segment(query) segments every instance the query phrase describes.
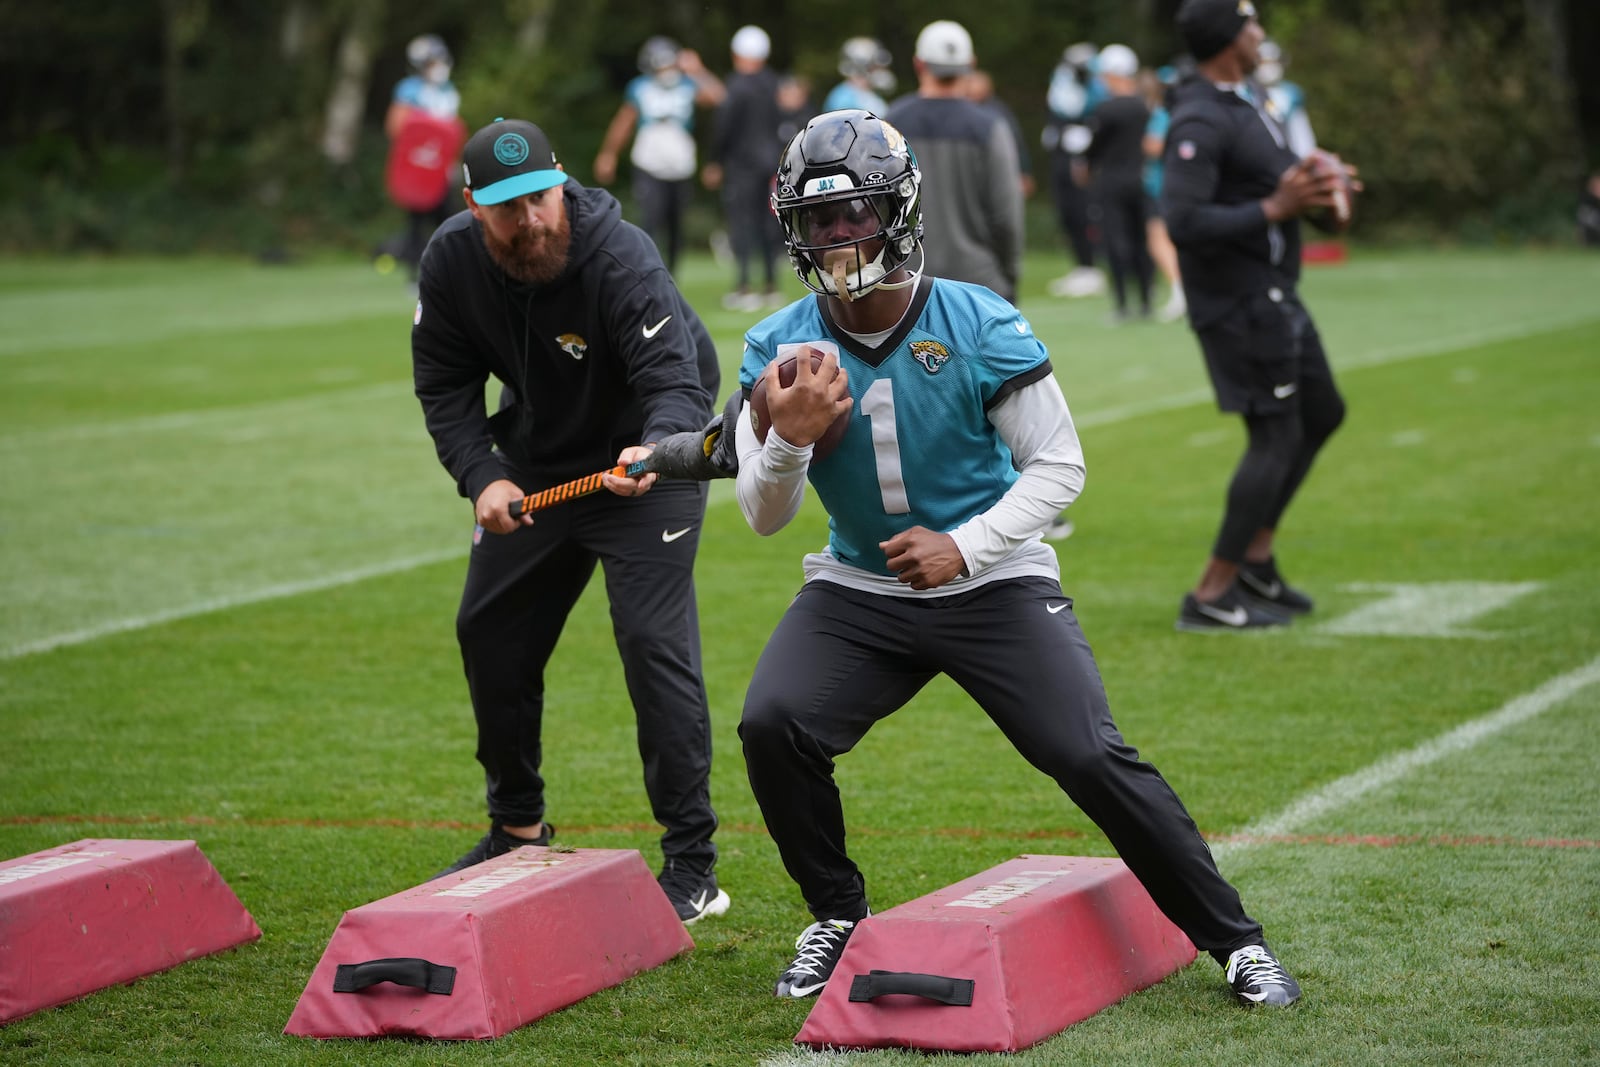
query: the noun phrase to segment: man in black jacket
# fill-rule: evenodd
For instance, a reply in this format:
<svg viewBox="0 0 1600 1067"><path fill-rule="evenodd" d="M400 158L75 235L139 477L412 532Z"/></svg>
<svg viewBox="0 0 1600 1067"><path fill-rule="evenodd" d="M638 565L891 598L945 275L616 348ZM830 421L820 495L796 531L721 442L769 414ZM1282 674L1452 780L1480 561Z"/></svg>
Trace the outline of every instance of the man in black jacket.
<svg viewBox="0 0 1600 1067"><path fill-rule="evenodd" d="M1180 262L1190 321L1199 339L1221 411L1242 414L1249 442L1230 483L1224 518L1199 583L1182 601L1176 626L1186 630L1235 630L1282 624L1312 609L1311 599L1285 582L1274 559L1274 530L1319 451L1346 413L1315 326L1297 293L1301 251L1298 218L1336 203L1339 179L1298 158L1287 146L1287 135L1247 77L1257 67L1264 34L1249 0L1185 0L1177 15L1178 28L1198 63L1197 74L1175 88L1164 160L1163 213Z"/></svg>
<svg viewBox="0 0 1600 1067"><path fill-rule="evenodd" d="M666 481L645 496L657 476L604 477L607 492L571 500L539 516L513 517L509 507L529 493L650 454L650 442L706 425L720 384L716 353L704 326L679 293L647 234L623 220L611 194L567 180L543 132L530 122L500 119L473 134L463 153L466 207L436 231L422 258L412 340L415 390L442 463L474 506L476 526L456 632L478 726L477 756L485 771L491 830L443 874L456 872L525 844L548 844L540 739L545 667L570 611L599 563L604 569L615 635L638 724L638 741L654 816L664 827L661 884L685 923L726 911L730 900L714 876L716 819L708 797L711 744L692 572L709 487L695 480ZM488 416L483 393L491 375L502 385L499 411Z"/></svg>

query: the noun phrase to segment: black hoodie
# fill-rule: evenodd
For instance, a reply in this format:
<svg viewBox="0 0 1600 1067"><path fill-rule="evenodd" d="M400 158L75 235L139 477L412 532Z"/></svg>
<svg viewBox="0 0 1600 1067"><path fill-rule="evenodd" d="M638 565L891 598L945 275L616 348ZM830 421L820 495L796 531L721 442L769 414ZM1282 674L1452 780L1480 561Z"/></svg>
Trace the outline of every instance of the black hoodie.
<svg viewBox="0 0 1600 1067"><path fill-rule="evenodd" d="M465 210L443 223L422 256L412 339L414 385L441 462L466 498L473 501L490 482L508 476L494 447L516 468L520 489L531 492L609 467L624 447L655 441L676 431L702 429L710 418L721 381L717 355L706 329L679 292L647 234L621 219L620 205L610 193L567 181L563 192L572 237L568 264L559 278L547 285L526 285L511 278L489 257L479 223ZM491 375L503 385L500 412L488 417L484 390Z"/></svg>
<svg viewBox="0 0 1600 1067"><path fill-rule="evenodd" d="M1179 253L1179 266L1192 324L1200 330L1226 315L1240 300L1276 289L1282 294L1293 293L1299 276L1301 255L1299 221L1268 223L1260 202L1274 192L1284 171L1298 161L1277 121L1232 89L1221 88L1197 74L1175 87L1171 101L1171 124L1165 141L1162 209L1169 234Z"/></svg>

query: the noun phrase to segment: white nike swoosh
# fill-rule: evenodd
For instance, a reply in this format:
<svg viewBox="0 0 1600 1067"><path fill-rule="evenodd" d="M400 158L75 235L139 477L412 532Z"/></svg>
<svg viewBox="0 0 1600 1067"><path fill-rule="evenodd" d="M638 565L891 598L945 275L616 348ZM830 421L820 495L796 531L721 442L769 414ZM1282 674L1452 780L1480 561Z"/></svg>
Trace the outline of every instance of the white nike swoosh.
<svg viewBox="0 0 1600 1067"><path fill-rule="evenodd" d="M1261 596L1268 599L1276 599L1282 592L1281 582L1275 579L1268 584L1250 575L1241 573L1240 577L1251 590Z"/></svg>
<svg viewBox="0 0 1600 1067"><path fill-rule="evenodd" d="M1059 613L1068 606L1064 603L1057 605L1047 605L1047 611L1053 615Z"/></svg>
<svg viewBox="0 0 1600 1067"><path fill-rule="evenodd" d="M1240 992L1239 995L1243 998L1255 1002L1260 1002L1265 1000L1269 994L1265 991L1258 993Z"/></svg>
<svg viewBox="0 0 1600 1067"><path fill-rule="evenodd" d="M1229 626L1244 627L1248 621L1248 613L1243 606L1238 606L1225 610L1197 601L1197 606L1201 612Z"/></svg>
<svg viewBox="0 0 1600 1067"><path fill-rule="evenodd" d="M691 527L674 532L663 531L662 536L663 543L670 543L680 538L691 530Z"/></svg>
<svg viewBox="0 0 1600 1067"><path fill-rule="evenodd" d="M673 316L668 315L652 327L646 327L641 330L645 339L652 339L666 324Z"/></svg>
<svg viewBox="0 0 1600 1067"><path fill-rule="evenodd" d="M701 894L695 898L691 898L690 903L693 908L697 911L701 911L705 908L710 892L706 890L702 890Z"/></svg>
<svg viewBox="0 0 1600 1067"><path fill-rule="evenodd" d="M791 985L789 991L790 995L796 997L804 997L826 986L826 981L809 986L799 986Z"/></svg>
<svg viewBox="0 0 1600 1067"><path fill-rule="evenodd" d="M1274 396L1280 399L1286 398L1293 394L1297 388L1296 382L1283 385L1275 386L1273 389Z"/></svg>

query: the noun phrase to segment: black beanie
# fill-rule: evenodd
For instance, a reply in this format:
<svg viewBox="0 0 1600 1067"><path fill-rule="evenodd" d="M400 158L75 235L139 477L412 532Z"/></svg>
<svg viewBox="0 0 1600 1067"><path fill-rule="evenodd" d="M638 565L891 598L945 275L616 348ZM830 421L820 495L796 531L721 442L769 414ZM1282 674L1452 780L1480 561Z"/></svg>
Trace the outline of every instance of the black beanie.
<svg viewBox="0 0 1600 1067"><path fill-rule="evenodd" d="M1204 61L1218 54L1231 44L1245 25L1256 13L1250 0L1184 0L1176 16L1176 23L1179 33L1196 61Z"/></svg>

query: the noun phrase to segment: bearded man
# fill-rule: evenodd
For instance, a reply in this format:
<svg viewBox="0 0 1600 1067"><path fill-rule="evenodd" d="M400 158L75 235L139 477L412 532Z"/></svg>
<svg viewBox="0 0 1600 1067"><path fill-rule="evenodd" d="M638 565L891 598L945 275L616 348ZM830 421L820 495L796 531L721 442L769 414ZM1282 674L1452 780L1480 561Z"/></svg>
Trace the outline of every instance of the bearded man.
<svg viewBox="0 0 1600 1067"><path fill-rule="evenodd" d="M685 923L727 911L730 897L715 882L715 816L709 798L711 738L692 572L709 489L704 481L670 480L646 495L657 476L604 476L605 493L573 499L541 513L538 523L515 507L527 494L648 455L652 443L672 433L703 428L712 413L720 378L715 347L643 230L623 220L615 197L567 178L542 129L524 120L499 118L470 137L463 154L466 208L437 229L422 256L412 338L414 385L441 462L474 508L475 527L456 629L477 726L477 757L485 772L490 831L439 876L448 878L521 845L548 845L555 829L546 819L541 739L545 667L572 608L599 564L603 568L616 641L636 716L646 793L663 832L661 885ZM486 411L485 388L491 376L502 386L498 412Z"/></svg>

